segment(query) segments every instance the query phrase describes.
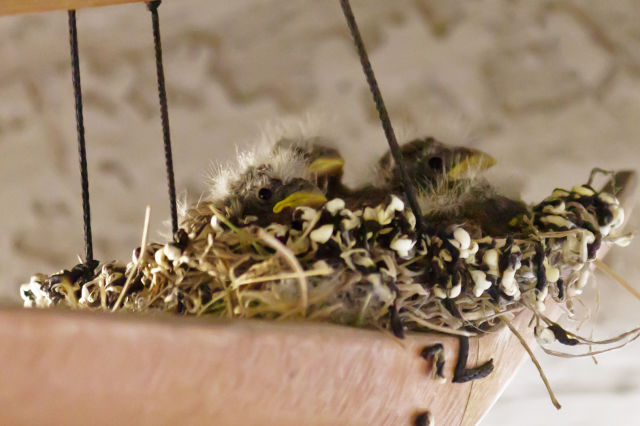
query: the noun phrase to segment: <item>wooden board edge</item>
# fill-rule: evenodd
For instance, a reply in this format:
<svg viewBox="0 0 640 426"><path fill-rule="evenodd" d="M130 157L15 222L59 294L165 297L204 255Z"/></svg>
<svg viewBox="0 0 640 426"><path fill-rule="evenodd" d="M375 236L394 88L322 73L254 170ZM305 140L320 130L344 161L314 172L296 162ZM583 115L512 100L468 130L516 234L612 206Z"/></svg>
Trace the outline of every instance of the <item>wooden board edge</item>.
<svg viewBox="0 0 640 426"><path fill-rule="evenodd" d="M97 7L130 3L143 2L146 0L2 0L0 3L0 16L7 15L14 15L61 10L79 9L93 7Z"/></svg>

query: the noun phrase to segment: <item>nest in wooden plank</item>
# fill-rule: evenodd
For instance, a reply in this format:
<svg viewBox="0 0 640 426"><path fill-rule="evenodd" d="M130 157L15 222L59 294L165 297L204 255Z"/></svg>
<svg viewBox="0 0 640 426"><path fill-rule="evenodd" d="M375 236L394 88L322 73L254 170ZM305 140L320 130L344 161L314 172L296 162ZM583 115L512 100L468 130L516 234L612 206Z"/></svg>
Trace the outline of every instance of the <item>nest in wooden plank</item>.
<svg viewBox="0 0 640 426"><path fill-rule="evenodd" d="M527 308L536 314L536 334L546 342L572 338L544 316L545 304L550 298L570 310L587 282L598 251L604 244L628 245L631 235L618 235L625 214L616 197L584 185L568 190L558 190L512 222L513 234L503 239L485 235L473 239L464 225L430 231L418 238L415 218L398 196L391 195L385 204L351 211L342 199L331 200L319 209L300 207L291 212L291 223L259 227L249 219L236 226L210 203L203 202L188 211L173 242L165 244L152 243L134 250L130 263L110 262L100 267L81 265L49 276L38 274L20 288L25 307L67 306L80 309L133 311L138 312L163 311L186 315L277 320L297 318L392 330L398 336L404 331L435 331L469 336L489 332L503 325L502 319Z"/></svg>

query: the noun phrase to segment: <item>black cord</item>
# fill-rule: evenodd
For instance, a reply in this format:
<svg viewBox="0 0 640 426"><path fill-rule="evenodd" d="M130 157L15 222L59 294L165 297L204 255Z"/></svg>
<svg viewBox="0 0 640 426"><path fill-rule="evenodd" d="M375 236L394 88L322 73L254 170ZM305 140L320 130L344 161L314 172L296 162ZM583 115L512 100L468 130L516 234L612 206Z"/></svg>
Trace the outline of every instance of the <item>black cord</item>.
<svg viewBox="0 0 640 426"><path fill-rule="evenodd" d="M152 19L153 33L155 49L158 88L164 145L165 163L166 168L172 225L172 229L174 234L178 231L178 224L176 200L176 194L173 163L172 155L170 129L166 89L165 83L161 39L158 11L161 1L155 1L147 2L147 6L151 13Z"/></svg>
<svg viewBox="0 0 640 426"><path fill-rule="evenodd" d="M340 0L341 5L351 34L353 38L370 90L372 94L389 147L400 173L403 183L405 192L411 209L416 217L417 230L421 233L424 231L421 210L417 201L416 189L407 172L401 152L387 111L362 39L354 16L350 5L349 0Z"/></svg>
<svg viewBox="0 0 640 426"><path fill-rule="evenodd" d="M75 10L68 10L68 19L72 73L72 79L74 92L79 156L82 193L82 199L84 230L85 254L85 263L90 263L93 259L93 252L91 222L89 195L89 188L87 164L87 158L85 144L85 133L83 115L83 107L80 74L78 44L76 20L76 14Z"/></svg>

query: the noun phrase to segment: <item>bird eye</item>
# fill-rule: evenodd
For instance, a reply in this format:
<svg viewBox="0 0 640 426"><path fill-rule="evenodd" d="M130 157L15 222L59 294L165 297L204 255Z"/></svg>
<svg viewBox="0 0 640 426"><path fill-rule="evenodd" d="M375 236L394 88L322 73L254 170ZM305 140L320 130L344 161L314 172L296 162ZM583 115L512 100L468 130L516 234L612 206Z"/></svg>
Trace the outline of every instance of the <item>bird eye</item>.
<svg viewBox="0 0 640 426"><path fill-rule="evenodd" d="M443 161L441 157L435 156L430 158L429 157L428 163L432 170L438 171L442 170L443 166Z"/></svg>
<svg viewBox="0 0 640 426"><path fill-rule="evenodd" d="M272 196L272 191L268 188L261 188L258 192L258 196L261 200L268 201Z"/></svg>

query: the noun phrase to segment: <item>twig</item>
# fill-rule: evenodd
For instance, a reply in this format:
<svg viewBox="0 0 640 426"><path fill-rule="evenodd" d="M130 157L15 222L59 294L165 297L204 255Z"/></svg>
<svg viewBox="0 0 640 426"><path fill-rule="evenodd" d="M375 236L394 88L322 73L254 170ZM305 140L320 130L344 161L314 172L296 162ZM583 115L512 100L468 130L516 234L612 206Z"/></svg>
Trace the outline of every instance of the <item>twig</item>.
<svg viewBox="0 0 640 426"><path fill-rule="evenodd" d="M511 323L511 322L501 317L502 320L516 337L520 342L524 349L526 350L537 369L541 378L545 385L553 404L557 409L561 409L561 405L556 398L551 387L547 378L541 366L537 360L533 352L525 340L522 336Z"/></svg>
<svg viewBox="0 0 640 426"><path fill-rule="evenodd" d="M624 339L629 338L629 342L636 339L640 336L640 326L622 333L614 337L606 339L598 340L591 340L576 334L567 332L568 336L569 337L575 340L580 344L589 345L604 345L617 343ZM549 318L543 315L538 313L539 317L549 326L556 326L563 330L561 326L560 326ZM630 336L635 336L631 338Z"/></svg>
<svg viewBox="0 0 640 426"><path fill-rule="evenodd" d="M556 356L564 358L573 358L590 357L601 354L624 347L625 346L640 337L640 329L636 329L626 333L636 333L628 340L618 345L610 347L605 349L599 350L590 350L587 352L578 354L574 354L552 350L545 347L541 345L544 352L550 355ZM594 344L592 343L590 346Z"/></svg>
<svg viewBox="0 0 640 426"><path fill-rule="evenodd" d="M135 266L131 270L129 274L121 292L117 300L112 309L112 312L114 312L118 309L128 290L130 286L136 271L144 258L146 253L146 249L149 225L150 219L150 215L151 207L147 205L145 212L145 217L143 231L141 241L141 250L140 255L137 260Z"/></svg>
<svg viewBox="0 0 640 426"><path fill-rule="evenodd" d="M274 275L269 275L255 278L251 279L239 279L232 284L232 288L236 288L245 285L277 280L297 278L301 275L297 271L292 273L286 273ZM324 269L320 269L304 271L303 275L308 277L311 276L323 276L328 275L334 272L334 270L330 268L326 268Z"/></svg>
<svg viewBox="0 0 640 426"><path fill-rule="evenodd" d="M258 237L264 241L268 245L274 249L285 258L296 273L300 288L300 309L303 316L306 316L306 314L308 303L308 287L306 277L300 264L293 253L277 239L262 229L258 229Z"/></svg>
<svg viewBox="0 0 640 426"><path fill-rule="evenodd" d="M416 315L419 311L409 308L413 312L406 312L406 316L409 320L413 321L417 324L426 328L430 330L446 334L458 336L463 336L472 337L476 334L463 330L456 329L449 327L445 326L441 326L431 323Z"/></svg>
<svg viewBox="0 0 640 426"><path fill-rule="evenodd" d="M600 260L596 259L595 261L595 265L621 285L625 289L639 300L640 300L640 292L634 288L623 278L614 272L610 267Z"/></svg>

